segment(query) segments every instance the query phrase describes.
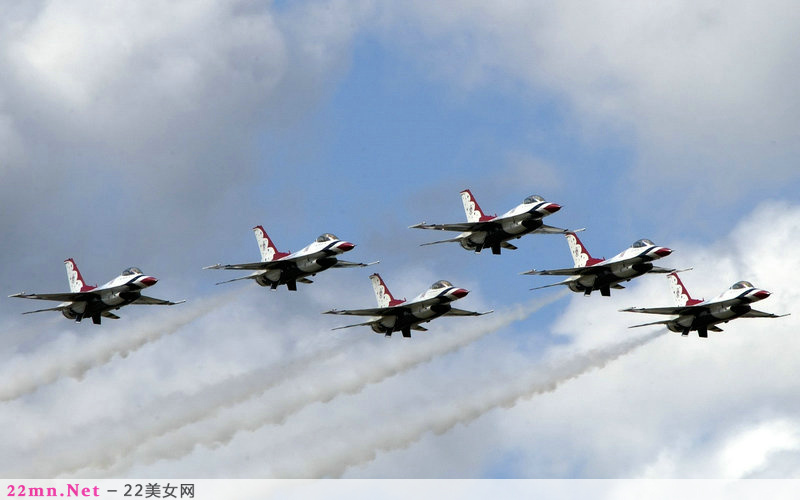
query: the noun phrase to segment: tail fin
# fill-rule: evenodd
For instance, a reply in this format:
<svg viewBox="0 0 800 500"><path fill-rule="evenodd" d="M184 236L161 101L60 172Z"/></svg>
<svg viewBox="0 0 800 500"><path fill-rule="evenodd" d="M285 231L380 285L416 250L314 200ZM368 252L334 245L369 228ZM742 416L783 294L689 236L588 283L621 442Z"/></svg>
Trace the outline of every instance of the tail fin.
<svg viewBox="0 0 800 500"><path fill-rule="evenodd" d="M288 253L280 252L277 249L274 244L268 236L263 227L259 225L253 228L254 233L262 256L262 262L268 262L289 255Z"/></svg>
<svg viewBox="0 0 800 500"><path fill-rule="evenodd" d="M703 300L693 299L675 271L667 275L668 280L676 303L679 306L684 306L693 305L701 302Z"/></svg>
<svg viewBox="0 0 800 500"><path fill-rule="evenodd" d="M568 232L565 236L569 246L574 261L575 267L586 267L603 261L600 259L592 258L587 249L580 240L575 232Z"/></svg>
<svg viewBox="0 0 800 500"><path fill-rule="evenodd" d="M379 274L375 273L370 276L370 277L379 307L391 307L403 303L405 300L398 300L393 297L383 281Z"/></svg>
<svg viewBox="0 0 800 500"><path fill-rule="evenodd" d="M76 264L72 258L64 260L65 264L70 291L74 293L86 291L93 289L95 287L87 286Z"/></svg>
<svg viewBox="0 0 800 500"><path fill-rule="evenodd" d="M485 215L472 194L468 188L460 193L468 222L476 222L490 220L495 217Z"/></svg>

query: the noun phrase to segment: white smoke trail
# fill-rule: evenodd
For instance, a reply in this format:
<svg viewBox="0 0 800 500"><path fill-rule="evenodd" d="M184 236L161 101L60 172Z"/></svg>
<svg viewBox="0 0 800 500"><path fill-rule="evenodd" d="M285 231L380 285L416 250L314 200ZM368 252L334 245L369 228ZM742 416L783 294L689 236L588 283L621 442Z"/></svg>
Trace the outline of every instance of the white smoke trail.
<svg viewBox="0 0 800 500"><path fill-rule="evenodd" d="M105 335L98 335L85 342L74 336L66 337L60 342L55 342L47 352L34 351L25 356L19 356L4 365L4 373L0 375L0 401L9 401L32 392L45 385L53 383L63 377L81 379L88 370L109 363L116 354L124 357L145 345L175 332L186 325L230 301L235 293L228 292L227 294L204 299L191 303L170 308L169 313L163 314L140 321L128 329Z"/></svg>
<svg viewBox="0 0 800 500"><path fill-rule="evenodd" d="M224 380L192 394L174 393L157 400L144 410L137 412L137 418L130 421L111 419L92 422L72 433L85 443L87 435L103 436L102 443L94 449L78 446L73 442L67 441L59 443L45 442L42 449L33 451L39 458L29 464L35 470L19 471L15 477L53 477L58 474L70 474L87 467L104 469L112 466L123 457L134 450L145 440L154 439L171 431L214 416L220 409L240 403L258 395L255 388L259 388L262 393L283 382L300 374L311 366L336 357L345 352L342 346L336 346L301 357L277 366L270 366L250 371Z"/></svg>
<svg viewBox="0 0 800 500"><path fill-rule="evenodd" d="M141 446L133 453L121 457L109 472L118 477L135 464L149 464L161 459L177 459L189 453L198 445L218 446L230 442L237 433L243 431L253 431L265 425L283 423L288 417L315 402L326 402L343 393L355 393L366 387L408 370L441 355L453 352L516 321L523 320L538 310L566 295L569 291L564 291L543 299L537 299L525 305L519 305L510 310L486 317L480 327L446 334L433 334L424 342L406 345L407 349L391 352L389 356L368 359L363 363L350 366L357 374L336 372L329 376L316 378L312 384L285 391L281 401L271 397L269 403L231 414L229 418L200 425L195 425L202 413L213 414L222 407L230 406L251 397L263 394L265 384L256 377L247 377L256 383L242 391L230 402L211 401L205 410L194 412L184 425L167 434L162 432L151 434L157 438L144 442L144 437L140 440ZM94 466L104 466L92 460Z"/></svg>
<svg viewBox="0 0 800 500"><path fill-rule="evenodd" d="M663 335L665 329L650 334L621 343L588 351L565 360L551 362L543 369L539 367L524 375L515 377L500 384L496 383L473 393L466 399L436 408L419 409L401 417L393 424L382 420L380 425L360 429L352 435L342 436L340 427L335 433L328 429L324 429L315 434L319 440L336 436L338 452L327 452L322 456L314 457L307 454L302 457L302 463L296 465L295 469L274 466L272 470L274 477L296 478L340 477L348 468L373 461L379 452L405 448L422 438L428 432L443 434L457 425L469 423L491 410L500 407L509 408L514 406L521 400L530 398L536 395L555 391L562 384L595 369L601 369L609 363Z"/></svg>

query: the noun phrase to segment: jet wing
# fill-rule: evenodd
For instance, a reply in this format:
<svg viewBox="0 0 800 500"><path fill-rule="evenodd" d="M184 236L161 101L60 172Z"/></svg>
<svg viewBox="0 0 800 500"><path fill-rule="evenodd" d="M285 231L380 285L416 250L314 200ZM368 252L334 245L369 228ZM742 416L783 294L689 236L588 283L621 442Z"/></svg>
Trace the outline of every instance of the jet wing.
<svg viewBox="0 0 800 500"><path fill-rule="evenodd" d="M338 260L338 262L331 267L337 268L358 267L365 267L377 264L381 261L377 261L368 263L358 263Z"/></svg>
<svg viewBox="0 0 800 500"><path fill-rule="evenodd" d="M227 265L217 264L210 266L203 267L203 269L216 269L239 270L259 270L282 269L293 264L292 260L282 259L277 261L257 262L253 263L235 264Z"/></svg>
<svg viewBox="0 0 800 500"><path fill-rule="evenodd" d="M451 238L453 239L442 240L431 242L424 243L419 246L425 246L442 243L455 242L460 242L462 238Z"/></svg>
<svg viewBox="0 0 800 500"><path fill-rule="evenodd" d="M594 266L580 267L546 270L538 270L532 269L521 274L528 275L546 275L569 276L582 276L600 274L607 270L607 266L596 265Z"/></svg>
<svg viewBox="0 0 800 500"><path fill-rule="evenodd" d="M139 298L132 302L132 304L147 305L175 305L180 304L186 302L183 300L176 302L154 298L142 295Z"/></svg>
<svg viewBox="0 0 800 500"><path fill-rule="evenodd" d="M535 290L563 285L568 285L574 281L569 279L559 282L550 284L532 288L528 289L531 290Z"/></svg>
<svg viewBox="0 0 800 500"><path fill-rule="evenodd" d="M661 321L658 321L654 322L635 325L628 327L630 328L634 328L646 326L659 325L665 325L669 324L673 320L665 320Z"/></svg>
<svg viewBox="0 0 800 500"><path fill-rule="evenodd" d="M348 325L334 328L331 330L338 330L362 326L369 326L373 324L373 323L378 320L374 320L370 321L361 323Z"/></svg>
<svg viewBox="0 0 800 500"><path fill-rule="evenodd" d="M21 314L29 314L48 311L61 311L67 308L67 306L60 306L58 307L48 308L31 311L24 312Z"/></svg>
<svg viewBox="0 0 800 500"><path fill-rule="evenodd" d="M461 232L466 232L487 230L497 225L497 223L492 221L479 221L477 222L469 222L446 224L435 224L419 223L408 227L413 228Z"/></svg>
<svg viewBox="0 0 800 500"><path fill-rule="evenodd" d="M614 272L637 263L640 259L634 256L633 258L609 262L602 262L591 266L546 270L537 270L533 269L521 274L532 275L547 275L570 276L586 276L600 274L607 272L607 271ZM677 270L655 266L648 272L661 273L667 273L676 272Z"/></svg>
<svg viewBox="0 0 800 500"><path fill-rule="evenodd" d="M778 318L787 316L790 314L777 315L756 310L752 309L740 317L749 318Z"/></svg>
<svg viewBox="0 0 800 500"><path fill-rule="evenodd" d="M393 306L393 307L346 310L339 310L335 309L323 312L323 314L349 315L362 316L387 316L400 314L404 309L406 310L409 308L403 308L399 306Z"/></svg>
<svg viewBox="0 0 800 500"><path fill-rule="evenodd" d="M538 228L534 231L535 233L554 234L566 234L572 232L580 232L585 230L585 228L575 229L576 230L566 229L560 228L543 224L543 225Z"/></svg>
<svg viewBox="0 0 800 500"><path fill-rule="evenodd" d="M11 295L9 297L44 300L61 301L63 302L68 301L74 302L79 301L86 301L94 299L98 297L98 293L88 292L71 292L47 294L28 294L23 292Z"/></svg>
<svg viewBox="0 0 800 500"><path fill-rule="evenodd" d="M652 314L673 315L687 315L698 314L708 308L703 305L696 305L694 306L677 306L653 308L628 308L619 311L624 312L631 312Z"/></svg>
<svg viewBox="0 0 800 500"><path fill-rule="evenodd" d="M120 319L120 317L108 311L106 311L101 313L101 316L111 319Z"/></svg>
<svg viewBox="0 0 800 500"><path fill-rule="evenodd" d="M451 308L444 316L478 316L488 314L494 312L493 310L488 311L484 312L478 312L463 310L455 308Z"/></svg>

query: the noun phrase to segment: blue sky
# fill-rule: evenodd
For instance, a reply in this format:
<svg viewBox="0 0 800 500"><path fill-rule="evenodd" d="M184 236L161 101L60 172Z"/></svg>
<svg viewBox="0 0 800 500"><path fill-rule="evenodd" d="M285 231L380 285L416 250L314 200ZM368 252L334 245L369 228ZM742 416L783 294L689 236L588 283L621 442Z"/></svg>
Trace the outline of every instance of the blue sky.
<svg viewBox="0 0 800 500"><path fill-rule="evenodd" d="M645 236L676 251L663 265L696 268L683 279L694 296L711 297L741 278L773 291L763 310L794 313L800 176L796 167L800 102L796 87L800 57L794 38L798 10L788 1L761 7L740 3L635 7L611 1L594 4L304 2L261 6L234 1L159 6L48 1L12 8L0 23L0 145L0 228L4 234L0 275L5 293L65 291L63 259L74 257L87 281L103 283L131 264L160 278L152 296L189 300L176 308L124 308L118 322L74 324L55 314L19 315L38 306L15 298L1 301L5 380L2 420L28 423L0 458L5 475L242 477L783 477L797 475L800 448L792 351L796 319L733 322L712 340L661 337L622 356L616 345L646 333L625 328L638 320L616 312L623 307L668 304L670 297L662 277L644 277L609 299L527 290L556 280L518 274L529 269L572 265L562 236L528 235L500 256L467 252L456 243L419 247L443 235L407 227L418 222L458 222L465 218L458 192L469 187L485 212L501 214L535 193L565 207L545 221L558 227L588 228L580 237L595 257L610 257ZM497 311L488 318L444 318L410 341L382 338L366 328L331 332L342 321L318 314L326 309L369 307L374 299L367 275L379 271L396 297L412 297L440 278L471 289L463 308ZM253 284L213 285L235 273L200 270L203 265L254 261L259 256L250 228L262 224L281 250L298 250L326 231L358 244L349 260L382 262L372 269L330 270L296 292L271 292ZM67 451L79 436L88 436L81 456L58 455L37 467L30 460L47 444ZM620 460L608 464L609 448ZM111 460L109 449L126 450Z"/></svg>

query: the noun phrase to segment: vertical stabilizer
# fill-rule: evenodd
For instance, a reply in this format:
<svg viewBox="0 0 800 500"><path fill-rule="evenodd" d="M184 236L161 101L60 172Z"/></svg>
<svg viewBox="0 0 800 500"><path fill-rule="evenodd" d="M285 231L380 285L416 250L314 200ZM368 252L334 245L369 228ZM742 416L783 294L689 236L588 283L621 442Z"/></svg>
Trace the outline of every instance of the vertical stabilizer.
<svg viewBox="0 0 800 500"><path fill-rule="evenodd" d="M259 225L253 228L254 233L262 256L262 262L268 262L285 256L289 254L278 251L274 244L269 237L263 227Z"/></svg>
<svg viewBox="0 0 800 500"><path fill-rule="evenodd" d="M602 261L602 259L598 259L592 258L588 251L575 232L568 232L565 236L568 243L575 266L576 267L584 267L593 265Z"/></svg>
<svg viewBox="0 0 800 500"><path fill-rule="evenodd" d="M667 275L670 286L676 305L681 306L687 306L696 304L701 302L703 300L693 299L675 271Z"/></svg>
<svg viewBox="0 0 800 500"><path fill-rule="evenodd" d="M73 259L70 258L65 260L65 264L70 291L74 293L86 291L93 289L95 287L87 286L78 268Z"/></svg>
<svg viewBox="0 0 800 500"><path fill-rule="evenodd" d="M460 192L467 219L467 222L477 222L494 219L494 217L485 215L478 204L471 192L468 189Z"/></svg>
<svg viewBox="0 0 800 500"><path fill-rule="evenodd" d="M378 305L380 307L391 307L402 303L405 301L395 299L391 294L379 274L375 273L370 276Z"/></svg>

